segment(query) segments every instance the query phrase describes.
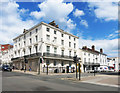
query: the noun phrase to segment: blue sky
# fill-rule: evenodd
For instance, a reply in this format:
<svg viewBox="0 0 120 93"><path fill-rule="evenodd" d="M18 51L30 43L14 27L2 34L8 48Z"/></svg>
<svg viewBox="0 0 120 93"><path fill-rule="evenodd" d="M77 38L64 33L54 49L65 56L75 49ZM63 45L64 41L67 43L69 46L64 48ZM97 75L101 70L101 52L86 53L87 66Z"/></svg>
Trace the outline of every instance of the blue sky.
<svg viewBox="0 0 120 93"><path fill-rule="evenodd" d="M74 35L77 35L76 29L81 33L83 34L83 38L85 39L90 38L93 40L100 39L106 39L107 36L115 31L119 30L118 29L118 20L104 21L104 19L99 19L96 17L94 12L92 11L94 10L90 10L89 3L85 2L74 2L72 3L74 7L74 8L72 12L67 16L74 21L75 24L76 22L76 26L74 30L73 28L71 31ZM17 2L19 5L19 9L29 9L29 12L23 15L21 15L22 20L25 20L29 18L36 20L37 19L32 18L34 17L29 16L30 13L34 11L40 11L40 7L39 9L38 4L41 4L41 2ZM75 10L76 9L80 9L78 10L84 11L85 15L80 17L79 19L79 17L75 17L73 14L73 13ZM82 20L82 19L86 20L88 24L88 27L84 26L85 25L80 24L80 20ZM43 20L45 19L39 19L39 22L44 21L48 23L50 22L48 21ZM65 29L62 26L60 27L63 29ZM113 37L116 38L118 37Z"/></svg>
<svg viewBox="0 0 120 93"><path fill-rule="evenodd" d="M11 2L1 3L1 8L0 12L3 14L0 16L0 20L2 20L2 24L0 24L2 28L0 30L0 35L1 35L0 39L0 43L4 44L5 43L13 43L12 40L13 38L22 33L24 28L28 29L38 23L42 21L48 23L53 20L57 21L56 22L60 27L60 28L64 30L80 37L79 41L79 45L80 49L83 45L88 45L86 46L91 47L91 45L95 45L97 50L101 48L103 48L105 53L107 53L109 57L110 56L117 56L118 50L118 8L117 3L111 2L74 2L70 3L70 2L67 3L62 0L47 0L43 2ZM4 39L2 38L7 37Z"/></svg>

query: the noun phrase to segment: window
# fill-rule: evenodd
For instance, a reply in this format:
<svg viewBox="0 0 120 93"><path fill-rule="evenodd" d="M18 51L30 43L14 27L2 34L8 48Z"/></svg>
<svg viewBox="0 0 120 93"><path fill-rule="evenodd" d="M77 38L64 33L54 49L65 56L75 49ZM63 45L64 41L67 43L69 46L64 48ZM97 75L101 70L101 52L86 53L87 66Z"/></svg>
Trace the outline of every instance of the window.
<svg viewBox="0 0 120 93"><path fill-rule="evenodd" d="M36 41L37 42L38 41L38 37L36 36L35 35Z"/></svg>
<svg viewBox="0 0 120 93"><path fill-rule="evenodd" d="M16 56L16 52L15 50L15 54Z"/></svg>
<svg viewBox="0 0 120 93"><path fill-rule="evenodd" d="M20 50L18 50L18 53L20 57Z"/></svg>
<svg viewBox="0 0 120 93"><path fill-rule="evenodd" d="M20 37L19 40L20 42Z"/></svg>
<svg viewBox="0 0 120 93"><path fill-rule="evenodd" d="M69 51L69 56L71 56L71 51Z"/></svg>
<svg viewBox="0 0 120 93"><path fill-rule="evenodd" d="M84 62L86 62L86 58L84 58Z"/></svg>
<svg viewBox="0 0 120 93"><path fill-rule="evenodd" d="M31 37L30 39L30 43L32 43Z"/></svg>
<svg viewBox="0 0 120 93"><path fill-rule="evenodd" d="M38 29L36 29L36 34L38 31Z"/></svg>
<svg viewBox="0 0 120 93"><path fill-rule="evenodd" d="M57 37L54 37L54 42L57 42Z"/></svg>
<svg viewBox="0 0 120 93"><path fill-rule="evenodd" d="M20 48L20 44L19 42L19 46Z"/></svg>
<svg viewBox="0 0 120 93"><path fill-rule="evenodd" d="M25 50L23 51L24 53L25 56Z"/></svg>
<svg viewBox="0 0 120 93"><path fill-rule="evenodd" d="M90 53L88 53L88 56L90 56Z"/></svg>
<svg viewBox="0 0 120 93"><path fill-rule="evenodd" d="M61 40L61 45L64 45L64 40Z"/></svg>
<svg viewBox="0 0 120 93"><path fill-rule="evenodd" d="M29 48L29 51L31 55L31 48Z"/></svg>
<svg viewBox="0 0 120 93"><path fill-rule="evenodd" d="M74 42L74 48L76 48L76 44Z"/></svg>
<svg viewBox="0 0 120 93"><path fill-rule="evenodd" d="M89 57L89 61L90 63L90 59Z"/></svg>
<svg viewBox="0 0 120 93"><path fill-rule="evenodd" d="M55 46L54 48L54 52L56 55L57 51L57 48Z"/></svg>
<svg viewBox="0 0 120 93"><path fill-rule="evenodd" d="M69 47L71 47L71 42L69 42Z"/></svg>
<svg viewBox="0 0 120 93"><path fill-rule="evenodd" d="M45 30L49 32L50 29L49 28L45 28L47 29Z"/></svg>
<svg viewBox="0 0 120 93"><path fill-rule="evenodd" d="M86 55L86 53L83 54Z"/></svg>
<svg viewBox="0 0 120 93"><path fill-rule="evenodd" d="M24 42L24 46L26 44L25 40Z"/></svg>
<svg viewBox="0 0 120 93"><path fill-rule="evenodd" d="M35 46L36 54L38 49L37 48L39 47Z"/></svg>
<svg viewBox="0 0 120 93"><path fill-rule="evenodd" d="M56 34L56 31L54 29L54 34Z"/></svg>
<svg viewBox="0 0 120 93"><path fill-rule="evenodd" d="M93 58L93 62L94 64L94 60Z"/></svg>
<svg viewBox="0 0 120 93"><path fill-rule="evenodd" d="M50 35L46 35L46 38L49 42L50 38Z"/></svg>
<svg viewBox="0 0 120 93"><path fill-rule="evenodd" d="M74 37L74 42L76 40Z"/></svg>
<svg viewBox="0 0 120 93"><path fill-rule="evenodd" d="M76 52L74 52L74 56L76 56Z"/></svg>
<svg viewBox="0 0 120 93"><path fill-rule="evenodd" d="M54 60L54 66L56 66L56 60Z"/></svg>
<svg viewBox="0 0 120 93"><path fill-rule="evenodd" d="M61 37L64 37L64 34L61 34Z"/></svg>
<svg viewBox="0 0 120 93"><path fill-rule="evenodd" d="M60 51L62 52L61 55L64 56L64 50Z"/></svg>
<svg viewBox="0 0 120 93"><path fill-rule="evenodd" d="M50 53L50 46L47 46L47 53Z"/></svg>
<svg viewBox="0 0 120 93"><path fill-rule="evenodd" d="M64 66L64 62L62 60L61 65Z"/></svg>
<svg viewBox="0 0 120 93"><path fill-rule="evenodd" d="M24 39L26 39L26 35L24 35Z"/></svg>
<svg viewBox="0 0 120 93"><path fill-rule="evenodd" d="M69 39L71 39L71 36L69 36Z"/></svg>
<svg viewBox="0 0 120 93"><path fill-rule="evenodd" d="M32 34L32 32L30 32L30 37Z"/></svg>

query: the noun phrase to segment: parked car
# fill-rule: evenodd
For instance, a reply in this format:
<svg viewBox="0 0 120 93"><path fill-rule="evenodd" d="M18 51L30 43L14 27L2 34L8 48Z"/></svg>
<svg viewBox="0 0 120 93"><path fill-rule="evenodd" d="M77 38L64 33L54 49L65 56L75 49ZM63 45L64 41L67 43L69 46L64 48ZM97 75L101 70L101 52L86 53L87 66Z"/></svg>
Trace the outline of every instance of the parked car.
<svg viewBox="0 0 120 93"><path fill-rule="evenodd" d="M2 67L2 71L10 71L11 73L12 69L9 65L3 65Z"/></svg>

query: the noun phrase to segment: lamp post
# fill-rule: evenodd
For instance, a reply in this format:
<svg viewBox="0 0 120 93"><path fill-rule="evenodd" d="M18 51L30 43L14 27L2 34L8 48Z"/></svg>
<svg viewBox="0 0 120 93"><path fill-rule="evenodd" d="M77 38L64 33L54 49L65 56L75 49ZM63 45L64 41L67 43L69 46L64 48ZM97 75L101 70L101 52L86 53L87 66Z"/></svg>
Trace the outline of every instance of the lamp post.
<svg viewBox="0 0 120 93"><path fill-rule="evenodd" d="M94 77L95 75L95 63L94 65ZM97 56L96 58L96 64L97 62Z"/></svg>
<svg viewBox="0 0 120 93"><path fill-rule="evenodd" d="M40 73L40 63L42 63L42 59L43 58L39 57L38 64L38 76ZM43 38L41 38L41 45L39 49L40 50L41 48L41 56L43 56L42 53L43 55L42 50L42 45L44 42L43 43Z"/></svg>
<svg viewBox="0 0 120 93"><path fill-rule="evenodd" d="M24 72L26 72L26 63L28 63L28 61L24 56L25 67Z"/></svg>
<svg viewBox="0 0 120 93"><path fill-rule="evenodd" d="M81 64L79 62L79 80L81 80L81 70L80 67L81 69ZM81 62L81 61L80 60L80 62Z"/></svg>
<svg viewBox="0 0 120 93"><path fill-rule="evenodd" d="M81 58L77 58L77 55L73 57L73 62L76 63L76 80L77 78L77 64L80 59Z"/></svg>

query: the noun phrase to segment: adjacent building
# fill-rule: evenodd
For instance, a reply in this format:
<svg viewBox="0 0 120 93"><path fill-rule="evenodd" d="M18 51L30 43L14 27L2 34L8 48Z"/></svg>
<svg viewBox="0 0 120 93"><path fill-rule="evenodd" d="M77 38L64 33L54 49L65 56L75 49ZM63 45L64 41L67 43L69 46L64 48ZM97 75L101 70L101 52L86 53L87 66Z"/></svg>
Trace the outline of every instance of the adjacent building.
<svg viewBox="0 0 120 93"><path fill-rule="evenodd" d="M49 70L49 72L53 72L56 70L59 72L72 72L75 68L75 66L73 62L73 56L78 55L78 37L69 33L64 31L65 30L60 29L58 25L56 25L55 21L52 21L52 22L48 24L43 22L34 26L28 30L24 29L23 34L20 35L13 39L14 43L13 54L14 54L14 58L12 58L13 63L16 68L21 69L26 65L26 69L29 70L30 67L32 71L37 71L40 60L41 58L42 60L42 62L40 64L40 71L42 72L46 72L46 68L48 64ZM27 59L28 61L25 65L24 59Z"/></svg>
<svg viewBox="0 0 120 93"><path fill-rule="evenodd" d="M118 72L120 69L120 62L118 61L119 59L119 57L111 57L107 59L108 61L108 67L109 71L113 71Z"/></svg>
<svg viewBox="0 0 120 93"><path fill-rule="evenodd" d="M3 44L5 45L1 44L0 47L0 58L1 64L11 64L12 63L11 58L13 58L13 46L9 44Z"/></svg>
<svg viewBox="0 0 120 93"><path fill-rule="evenodd" d="M95 71L100 71L108 69L107 68L107 55L103 53L103 49L100 49L100 51L95 50L95 46L93 45L90 50L90 48L87 48L87 46L83 46L82 49L79 49L79 54L81 57L81 61L82 65L81 70L82 68L82 72L87 72L97 70Z"/></svg>

